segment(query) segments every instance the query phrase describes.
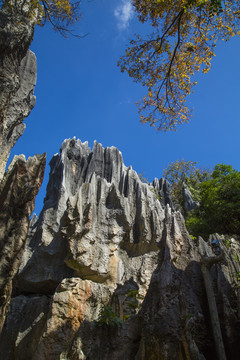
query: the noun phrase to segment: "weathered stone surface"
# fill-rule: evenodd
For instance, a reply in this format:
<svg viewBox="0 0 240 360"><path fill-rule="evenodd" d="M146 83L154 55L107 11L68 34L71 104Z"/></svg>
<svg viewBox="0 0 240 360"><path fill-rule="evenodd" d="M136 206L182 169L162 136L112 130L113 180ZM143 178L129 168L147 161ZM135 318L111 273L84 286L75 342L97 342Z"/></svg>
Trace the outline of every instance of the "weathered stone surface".
<svg viewBox="0 0 240 360"><path fill-rule="evenodd" d="M36 295L28 296L20 295L12 299L7 320L3 328L2 334L0 338L0 346L1 352L4 356L5 359L18 360L32 360L37 347L46 321L49 308L50 299L43 295Z"/></svg>
<svg viewBox="0 0 240 360"><path fill-rule="evenodd" d="M195 209L199 206L199 203L193 199L192 195L189 188L188 187L184 182L183 184L182 190L183 194L184 208L185 212L191 211Z"/></svg>
<svg viewBox="0 0 240 360"><path fill-rule="evenodd" d="M87 280L82 280L78 278L70 278L68 279L64 279L58 287L53 297L46 325L38 346L37 350L34 354L34 359L39 360L43 359L54 360L60 358L64 358L66 352L81 324L85 320L97 320L102 304L107 304L110 298L110 292L108 288L102 284L95 283Z"/></svg>
<svg viewBox="0 0 240 360"><path fill-rule="evenodd" d="M0 260L0 332L4 322L6 307L11 295L12 280L17 272L25 244L28 229L29 219L34 207L34 200L42 181L45 165L45 155L41 156L37 155L26 162L24 156L15 157L4 177L6 164L12 148L25 129L24 120L29 114L35 103L35 97L33 93L36 82L36 57L29 49L33 38L34 28L37 21L38 11L32 12L32 0L9 0L1 4L0 17L0 151L0 247L1 251Z"/></svg>
<svg viewBox="0 0 240 360"><path fill-rule="evenodd" d="M124 322L121 327L110 327L106 326L100 327L93 322L83 322L70 346L65 358L63 359L72 360L91 360L95 359L104 360L116 359L118 360L135 359L137 354L141 337L141 323L138 317L133 317L130 321ZM141 359L150 359L149 357Z"/></svg>
<svg viewBox="0 0 240 360"><path fill-rule="evenodd" d="M9 167L8 171L0 185L0 309L1 313L0 320L0 330L2 328L5 316L6 307L10 299L12 286L12 280L16 274L20 264L26 241L30 216L34 208L34 201L42 182L45 168L46 154L32 156L26 161L24 155L15 156Z"/></svg>
<svg viewBox="0 0 240 360"><path fill-rule="evenodd" d="M150 285L139 313L131 318L119 329L106 327L100 329L92 322L83 323L75 337L68 352L67 360L74 360L84 359L93 360L97 358L102 360L115 359L119 360L174 359L189 359L208 360L217 358L213 341L206 296L200 268L200 262L203 255L214 256L210 246L211 240L208 245L200 238L198 247L194 246L184 235L181 253L172 246L172 241L176 239L179 244L179 239L171 229L173 220L166 225L166 236L161 253L159 266L153 273ZM211 272L212 278L224 341L227 358L237 360L239 356L239 319L237 315L237 299L232 282L236 282L236 268L239 269L239 263L232 259L230 269L228 268L229 258L233 252L239 252L239 244L235 243L235 250L226 249L224 238L219 238L223 252L228 259L227 264L215 265ZM177 258L172 254L177 250Z"/></svg>
<svg viewBox="0 0 240 360"><path fill-rule="evenodd" d="M198 359L206 359L217 358L210 329L209 315L206 296L200 268L200 263L203 256L214 256L211 247L211 238L208 244L200 238L198 246L192 242L190 238L184 237L183 246L175 261L171 261L172 250L169 242L171 238L167 236L162 260L151 283L141 311L143 316L143 334L140 349L140 359L152 356L157 359L179 359L183 358ZM233 285L236 281L236 268L239 269L239 262L232 258L232 252L239 253L239 244L234 242L235 249L227 249L224 239L218 237L226 262L222 264L214 265L211 272L223 335L225 342L225 349L229 359L237 359L239 355L239 343L237 309L237 297ZM227 323L226 318L231 322L232 337L228 337L226 327ZM231 316L224 310L226 297ZM157 292L159 296L155 297Z"/></svg>
<svg viewBox="0 0 240 360"><path fill-rule="evenodd" d="M95 142L92 152L87 144L73 139L64 142L60 155L55 155L51 162L51 173L43 210L37 223L35 233L29 241L29 245L32 250L32 256L25 260L21 267L18 277L18 286L21 291L43 291L50 293L54 291L58 283L65 277L69 277L73 272L82 278L101 283L106 282L110 286L114 283L123 283L132 277L146 290L151 276L151 272L158 260L157 254L159 242L162 236L164 212L162 206L149 186L140 181L135 171L124 166L121 153L114 147L105 149Z"/></svg>
<svg viewBox="0 0 240 360"><path fill-rule="evenodd" d="M155 178L152 184L154 189L152 190L156 193L155 194L162 205L164 208L167 204L172 208L173 208L173 204L171 198L169 184L167 180L163 178L159 179Z"/></svg>
<svg viewBox="0 0 240 360"><path fill-rule="evenodd" d="M210 272L210 280L212 284L227 358L237 360L240 352L239 322L240 316L240 300L238 274L240 270L240 246L236 240L214 235L207 242L202 239L193 240L186 230L184 219L180 212L173 209L167 183L163 180L155 180L152 185L143 184L132 168L124 166L121 153L114 147L104 149L101 145L95 142L92 150L78 139L64 141L60 153L52 158L50 177L43 209L38 220L33 218L29 231L27 246L15 284L15 292L43 294L53 296L42 333L32 340L35 345L32 359L47 360L63 359L112 360L180 360L185 359L208 360L217 358L212 332L206 292L201 267L203 257L217 257L220 251L223 255L223 261L212 266ZM109 305L117 316L125 321L120 328L104 324L100 327L97 321L102 305ZM12 330L6 326L6 333Z"/></svg>
<svg viewBox="0 0 240 360"><path fill-rule="evenodd" d="M36 62L35 55L28 50L33 38L34 28L36 20L33 16L30 16L28 4L29 0L14 0L7 2L11 5L6 4L2 6L0 13L0 146L1 150L0 157L0 182L4 174L6 165L11 149L22 134L25 128L23 121L29 114L35 103L35 99L33 92L36 82Z"/></svg>

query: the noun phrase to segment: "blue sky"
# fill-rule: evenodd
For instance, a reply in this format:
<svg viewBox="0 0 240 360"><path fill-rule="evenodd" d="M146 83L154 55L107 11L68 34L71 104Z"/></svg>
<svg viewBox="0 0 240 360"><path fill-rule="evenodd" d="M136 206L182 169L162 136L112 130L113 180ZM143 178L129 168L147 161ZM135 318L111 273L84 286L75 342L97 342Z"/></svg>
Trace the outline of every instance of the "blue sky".
<svg viewBox="0 0 240 360"><path fill-rule="evenodd" d="M49 26L37 27L31 49L36 53L38 64L38 78L35 92L37 99L35 108L26 120L27 127L24 134L12 151L11 158L15 154L24 153L27 157L47 151L47 163L58 152L64 139L75 136L83 141L88 141L91 147L95 139L105 146L116 146L122 153L126 165L132 165L137 172L142 174L151 181L156 177L160 178L163 170L169 163L179 159L198 161L202 167L212 167L218 163L232 164L235 169L240 170L239 156L240 152L240 103L240 38L218 44L212 68L208 74L198 76L198 84L188 101L194 110L191 123L180 126L176 132L160 132L140 123L136 103L144 95L144 89L138 84L134 83L126 74L122 74L117 66L117 62L133 35L141 31L143 27L137 20L127 0L90 0L83 3L83 18L74 28L75 33L88 36L81 39L70 37L66 39L57 34ZM48 179L49 167L47 166L43 185L36 202L36 212L40 213Z"/></svg>

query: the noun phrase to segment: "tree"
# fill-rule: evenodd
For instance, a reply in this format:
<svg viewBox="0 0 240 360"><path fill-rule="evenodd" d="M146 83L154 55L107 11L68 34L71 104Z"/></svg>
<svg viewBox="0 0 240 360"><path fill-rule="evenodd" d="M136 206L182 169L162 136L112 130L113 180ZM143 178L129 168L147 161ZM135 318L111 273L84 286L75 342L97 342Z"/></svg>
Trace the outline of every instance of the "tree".
<svg viewBox="0 0 240 360"><path fill-rule="evenodd" d="M231 234L240 235L240 172L233 169L231 165L217 164L215 167L210 179L202 182L199 187L200 189L200 205L189 217L186 222L187 227L192 234L196 236L200 235L205 237L212 233Z"/></svg>
<svg viewBox="0 0 240 360"><path fill-rule="evenodd" d="M5 6L11 7L12 11L18 10L17 11L21 10L24 11L26 6L28 14L31 18L35 18L36 24L43 26L46 22L50 22L54 30L59 32L66 37L68 33L71 33L69 26L79 20L80 16L79 8L80 6L81 0L77 1L67 0L27 0L23 1L15 0L0 0L0 4L1 8Z"/></svg>
<svg viewBox="0 0 240 360"><path fill-rule="evenodd" d="M210 171L197 166L198 162L190 161L186 161L182 159L169 164L165 170L164 168L163 176L167 179L170 184L171 188L170 189L173 203L176 209L177 209L184 213L183 185L186 184L190 190L192 196L195 201L199 201L199 184L204 181L210 178Z"/></svg>
<svg viewBox="0 0 240 360"><path fill-rule="evenodd" d="M186 104L186 99L196 82L193 75L200 71L206 73L210 70L212 57L214 56L214 49L218 40L229 40L232 36L239 35L240 11L239 1L235 0L132 0L139 19L143 23L149 21L154 29L153 33L144 39L139 35L130 42L130 46L126 51L124 56L120 59L119 64L122 72L127 72L135 81L140 83L148 89L147 94L139 104L138 102L141 122L147 123L159 130L176 130L177 125L189 121L192 113Z"/></svg>
<svg viewBox="0 0 240 360"><path fill-rule="evenodd" d="M189 185L190 185L194 186L196 182L197 183L206 180L209 176L209 171L203 169L196 166L199 162L190 161L186 161L183 159L179 160L181 161L178 160L172 163L171 162L165 170L164 168L163 176L167 179L171 186L174 183L181 183L185 182Z"/></svg>

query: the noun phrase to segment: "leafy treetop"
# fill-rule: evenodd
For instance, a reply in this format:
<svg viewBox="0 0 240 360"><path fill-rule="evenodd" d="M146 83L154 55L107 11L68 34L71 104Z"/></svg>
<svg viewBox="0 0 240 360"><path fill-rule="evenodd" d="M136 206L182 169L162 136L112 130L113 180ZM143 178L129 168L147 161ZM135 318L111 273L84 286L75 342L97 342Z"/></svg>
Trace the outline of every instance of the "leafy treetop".
<svg viewBox="0 0 240 360"><path fill-rule="evenodd" d="M185 215L184 205L183 190L183 185L184 183L188 186L190 190L194 200L199 201L199 187L200 183L209 179L211 175L211 171L202 168L197 166L198 162L190 161L186 161L183 159L170 163L166 169L164 169L163 176L167 179L170 184L171 188L170 188L172 199L175 209L180 210Z"/></svg>
<svg viewBox="0 0 240 360"><path fill-rule="evenodd" d="M186 161L183 159L170 163L166 169L164 169L163 176L167 179L171 186L174 183L179 183L183 184L183 182L185 182L189 184L191 183L204 181L204 180L208 179L210 172L201 168L197 167L198 162L190 161Z"/></svg>
<svg viewBox="0 0 240 360"><path fill-rule="evenodd" d="M217 232L223 234L240 235L240 172L233 169L231 165L219 164L215 166L215 167L210 179L202 182L199 187L200 189L200 206L190 214L186 222L187 227L192 234L196 236L200 235L205 237L212 233Z"/></svg>
<svg viewBox="0 0 240 360"><path fill-rule="evenodd" d="M239 35L240 9L238 0L137 0L133 0L133 4L138 15L139 20L143 23L149 21L155 30L145 40L139 35L130 42L130 46L126 51L124 56L120 59L119 64L122 72L127 72L135 81L140 83L148 89L147 94L139 104L139 109L141 121L149 124L159 130L176 130L177 125L188 121L191 115L189 109L186 105L186 98L191 92L196 82L193 78L194 73L201 71L205 73L209 72L217 40L229 40L232 36Z"/></svg>

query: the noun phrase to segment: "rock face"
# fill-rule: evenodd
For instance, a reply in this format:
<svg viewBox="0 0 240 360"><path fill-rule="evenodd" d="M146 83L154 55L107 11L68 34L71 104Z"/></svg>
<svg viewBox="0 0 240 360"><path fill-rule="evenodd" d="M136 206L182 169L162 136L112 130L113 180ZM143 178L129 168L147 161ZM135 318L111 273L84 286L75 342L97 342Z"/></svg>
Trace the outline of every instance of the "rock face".
<svg viewBox="0 0 240 360"><path fill-rule="evenodd" d="M39 359L51 360L62 359L115 360L162 359L166 360L179 359L209 359L217 358L212 332L206 292L201 269L201 262L204 257L216 257L216 251L223 253L222 262L214 264L209 271L217 305L217 309L227 358L237 360L239 356L239 318L240 312L237 275L240 270L240 249L237 241L215 235L206 242L202 239L195 241L188 235L182 215L172 209L167 182L157 179L150 185L142 183L134 169L124 166L121 153L114 147L105 149L95 141L92 151L86 143L74 139L64 141L60 153L54 156L50 163L51 168L50 177L43 209L38 220L33 218L30 228L26 247L18 274L14 281L14 294L0 344L5 359ZM28 317L24 327L23 323L23 313L28 310ZM29 344L27 354L23 349L25 343ZM39 310L31 313L31 309L39 306ZM123 321L120 327L113 324Z"/></svg>
<svg viewBox="0 0 240 360"><path fill-rule="evenodd" d="M182 190L183 194L184 208L185 213L186 213L195 209L199 206L199 203L193 199L192 195L189 188L188 187L185 183L183 183Z"/></svg>
<svg viewBox="0 0 240 360"><path fill-rule="evenodd" d="M44 173L46 157L45 155L36 155L26 161L24 155L15 156L0 186L0 249L0 309L1 313L0 322L0 330L2 328L5 316L5 311L11 295L12 285L12 280L16 274L20 265L26 241L30 216L34 208L34 201L42 182Z"/></svg>
<svg viewBox="0 0 240 360"><path fill-rule="evenodd" d="M20 291L31 291L40 285L45 293L52 294L61 280L74 274L82 278L101 283L113 284L123 282L131 277L138 282L148 267L152 270L157 264L157 253L160 240L162 236L164 211L152 188L140 182L135 171L124 166L121 153L115 148L104 149L101 145L95 142L92 152L87 144L73 140L63 142L60 155L56 155L50 163L51 171L44 207L39 220L34 226L33 235L29 241L30 253L25 257L18 276L17 285ZM143 277L142 281L148 286L151 274L148 281Z"/></svg>
<svg viewBox="0 0 240 360"><path fill-rule="evenodd" d="M9 0L1 5L0 18L0 248L1 252L0 259L0 334L5 319L6 307L11 297L12 281L18 270L26 241L30 216L33 210L35 197L42 182L46 158L45 154L41 155L36 155L26 161L23 155L14 158L5 175L5 169L11 149L22 134L25 127L23 121L29 114L35 103L33 92L36 81L36 57L28 48L32 40L36 17L32 15L29 6L31 0Z"/></svg>
<svg viewBox="0 0 240 360"><path fill-rule="evenodd" d="M29 0L9 0L2 8L0 12L0 145L1 149L0 158L0 182L4 174L7 161L11 150L20 136L23 134L25 127L23 121L29 114L35 103L35 99L33 92L36 82L36 59L34 54L28 50L33 38L34 28L36 19L29 15Z"/></svg>

